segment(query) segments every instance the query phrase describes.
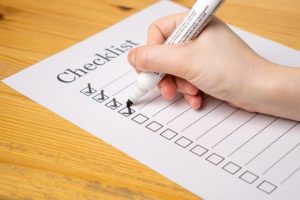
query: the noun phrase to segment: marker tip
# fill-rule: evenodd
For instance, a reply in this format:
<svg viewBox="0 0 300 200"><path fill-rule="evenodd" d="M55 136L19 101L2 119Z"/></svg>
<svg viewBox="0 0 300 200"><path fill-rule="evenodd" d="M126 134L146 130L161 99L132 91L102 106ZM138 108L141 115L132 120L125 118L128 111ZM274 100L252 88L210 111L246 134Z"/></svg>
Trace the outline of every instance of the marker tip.
<svg viewBox="0 0 300 200"><path fill-rule="evenodd" d="M133 103L129 98L126 103L127 108L128 107L130 107L134 104Z"/></svg>

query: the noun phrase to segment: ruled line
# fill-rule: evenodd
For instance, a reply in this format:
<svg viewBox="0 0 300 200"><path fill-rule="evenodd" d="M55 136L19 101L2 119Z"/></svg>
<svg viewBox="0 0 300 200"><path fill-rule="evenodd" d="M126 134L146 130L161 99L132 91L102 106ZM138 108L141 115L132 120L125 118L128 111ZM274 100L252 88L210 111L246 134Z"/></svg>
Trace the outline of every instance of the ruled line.
<svg viewBox="0 0 300 200"><path fill-rule="evenodd" d="M289 179L300 170L300 165L298 168L293 171L293 172L280 182L280 185L284 184L288 179Z"/></svg>
<svg viewBox="0 0 300 200"><path fill-rule="evenodd" d="M168 124L172 122L180 117L192 109L191 105L190 107L185 110L177 115L169 121L166 123ZM203 95L203 102L201 103L203 103L208 99L211 97L208 95Z"/></svg>
<svg viewBox="0 0 300 200"><path fill-rule="evenodd" d="M160 93L159 95L154 98L151 100L147 102L138 109L140 110L144 108L151 103L158 99L158 98L162 96Z"/></svg>
<svg viewBox="0 0 300 200"><path fill-rule="evenodd" d="M264 175L269 171L281 161L293 151L300 145L300 142L296 145L286 153L282 156L274 163L263 172L262 175Z"/></svg>
<svg viewBox="0 0 300 200"><path fill-rule="evenodd" d="M210 128L202 134L195 139L198 140L202 137L208 133L216 127L218 126L227 119L229 118L239 110L240 109L235 109L235 110L220 121L216 124Z"/></svg>
<svg viewBox="0 0 300 200"><path fill-rule="evenodd" d="M212 150L214 148L227 139L241 128L251 121L253 119L259 114L257 113L255 114L250 118L242 124L227 135L224 137L211 147Z"/></svg>
<svg viewBox="0 0 300 200"><path fill-rule="evenodd" d="M161 112L174 104L180 100L183 99L183 96L180 97L166 106L158 111L151 116L154 117Z"/></svg>
<svg viewBox="0 0 300 200"><path fill-rule="evenodd" d="M274 122L278 120L279 119L278 117L274 119L268 124L263 128L259 130L256 134L251 137L246 141L234 150L228 155L228 157L232 156L234 154L248 143L251 141L260 134L267 128L271 126Z"/></svg>
<svg viewBox="0 0 300 200"><path fill-rule="evenodd" d="M245 164L245 166L249 165L249 164L263 153L275 143L280 139L287 134L294 128L298 125L298 122L295 123L295 124L282 134L278 137L266 147L261 151L258 153L248 161Z"/></svg>
<svg viewBox="0 0 300 200"><path fill-rule="evenodd" d="M191 107L188 108L173 118L169 121L166 123L168 124L172 122L187 112L193 108Z"/></svg>
<svg viewBox="0 0 300 200"><path fill-rule="evenodd" d="M223 101L216 106L203 115L195 121L192 123L188 125L188 126L181 130L181 132L183 132L187 130L187 129L191 127L195 124L197 123L202 119L208 115L219 107L223 104L225 103Z"/></svg>
<svg viewBox="0 0 300 200"><path fill-rule="evenodd" d="M114 83L122 78L133 71L132 69L123 74L118 77L105 85L100 88L100 90L101 90L110 85Z"/></svg>
<svg viewBox="0 0 300 200"><path fill-rule="evenodd" d="M133 82L127 85L123 88L112 95L113 96L114 96L120 93L126 89L128 88L135 83L137 82L135 81L133 81Z"/></svg>

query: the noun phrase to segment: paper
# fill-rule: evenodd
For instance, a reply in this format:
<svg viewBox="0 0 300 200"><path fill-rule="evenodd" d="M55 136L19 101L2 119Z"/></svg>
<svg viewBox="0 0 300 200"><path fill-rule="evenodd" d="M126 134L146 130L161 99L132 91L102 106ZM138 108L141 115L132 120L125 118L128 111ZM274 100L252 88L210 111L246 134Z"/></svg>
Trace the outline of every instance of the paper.
<svg viewBox="0 0 300 200"><path fill-rule="evenodd" d="M191 109L179 94L173 101L167 101L162 98L157 90L153 90L129 111L124 105L132 85L136 79L136 74L127 62L127 52L132 48L145 43L149 24L156 19L166 15L186 11L186 8L167 1L162 1L119 23L102 32L16 74L4 80L4 82L25 95L119 149L198 195L207 199L300 199L300 193L298 189L300 183L300 126L298 122L260 114L250 113L234 108L219 100L210 97L206 98L204 108L198 111ZM300 53L297 51L246 32L236 28L231 27L260 54L275 62L292 66L300 66Z"/></svg>

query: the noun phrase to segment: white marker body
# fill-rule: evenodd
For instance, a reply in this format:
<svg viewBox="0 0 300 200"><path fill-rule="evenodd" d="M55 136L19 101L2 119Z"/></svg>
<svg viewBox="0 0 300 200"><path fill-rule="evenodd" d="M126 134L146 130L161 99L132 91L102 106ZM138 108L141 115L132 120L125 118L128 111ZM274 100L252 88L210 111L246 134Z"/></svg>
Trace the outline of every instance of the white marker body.
<svg viewBox="0 0 300 200"><path fill-rule="evenodd" d="M165 42L164 44L180 44L193 39L197 37L210 20L216 11L222 4L225 0L198 0L194 5L188 14L181 23L172 33ZM150 90L154 88L161 80L165 75L164 73L141 72L139 75L136 83L133 88L128 99L134 103L136 102Z"/></svg>

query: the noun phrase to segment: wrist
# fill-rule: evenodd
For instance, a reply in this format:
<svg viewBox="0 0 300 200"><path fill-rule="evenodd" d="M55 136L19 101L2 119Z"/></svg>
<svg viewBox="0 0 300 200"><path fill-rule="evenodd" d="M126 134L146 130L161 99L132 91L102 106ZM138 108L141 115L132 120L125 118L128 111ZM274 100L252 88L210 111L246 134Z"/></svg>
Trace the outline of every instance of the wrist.
<svg viewBox="0 0 300 200"><path fill-rule="evenodd" d="M251 62L248 67L248 74L247 72L243 81L241 93L238 105L242 108L248 111L252 112L256 112L270 114L270 110L273 105L275 96L277 96L278 87L278 83L276 77L278 76L279 66L266 60L256 54L255 57L250 59L254 62Z"/></svg>
<svg viewBox="0 0 300 200"><path fill-rule="evenodd" d="M253 80L252 85L252 91L251 93L253 94L250 99L250 101L251 109L255 112L263 113L268 114L273 114L274 107L278 98L280 87L280 83L279 83L277 78L280 73L279 70L280 66L270 62L266 60L263 60L260 66L259 74L255 77L252 78L257 80Z"/></svg>
<svg viewBox="0 0 300 200"><path fill-rule="evenodd" d="M262 113L296 120L300 120L300 87L299 89L300 81L300 69L278 65L270 62L266 60L262 59L258 64L258 68L255 74L249 77L251 82L248 93L248 101L245 106L245 109L249 111Z"/></svg>

